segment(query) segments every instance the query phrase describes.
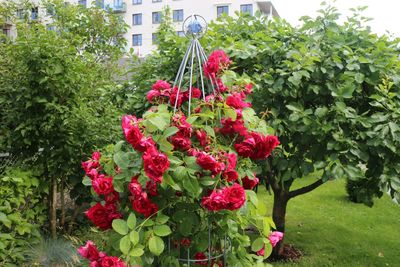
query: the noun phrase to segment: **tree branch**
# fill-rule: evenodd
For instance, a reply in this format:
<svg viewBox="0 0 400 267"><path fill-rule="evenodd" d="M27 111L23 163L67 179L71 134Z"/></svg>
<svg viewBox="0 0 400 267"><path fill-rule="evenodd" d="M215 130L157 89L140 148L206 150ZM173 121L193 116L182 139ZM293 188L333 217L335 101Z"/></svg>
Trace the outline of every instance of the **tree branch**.
<svg viewBox="0 0 400 267"><path fill-rule="evenodd" d="M322 179L320 179L307 186L291 191L290 191L288 196L289 198L290 199L297 196L307 193L315 189L320 186L324 183Z"/></svg>

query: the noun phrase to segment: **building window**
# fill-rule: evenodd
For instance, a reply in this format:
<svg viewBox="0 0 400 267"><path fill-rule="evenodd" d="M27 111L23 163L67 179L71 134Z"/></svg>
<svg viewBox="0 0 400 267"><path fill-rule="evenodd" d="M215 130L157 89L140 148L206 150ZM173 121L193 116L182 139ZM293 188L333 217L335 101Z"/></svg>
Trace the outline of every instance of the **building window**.
<svg viewBox="0 0 400 267"><path fill-rule="evenodd" d="M240 8L241 13L246 13L250 15L253 15L253 5L251 4L243 4L245 5L241 5Z"/></svg>
<svg viewBox="0 0 400 267"><path fill-rule="evenodd" d="M132 17L132 25L142 25L142 14L140 13L138 14L133 14Z"/></svg>
<svg viewBox="0 0 400 267"><path fill-rule="evenodd" d="M175 22L179 22L183 21L184 16L183 9L179 9L181 10L173 10L173 21Z"/></svg>
<svg viewBox="0 0 400 267"><path fill-rule="evenodd" d="M104 9L104 0L96 0L96 6L101 8Z"/></svg>
<svg viewBox="0 0 400 267"><path fill-rule="evenodd" d="M142 44L142 34L133 34L132 37L132 42L133 46L141 46Z"/></svg>
<svg viewBox="0 0 400 267"><path fill-rule="evenodd" d="M87 5L87 0L79 0L78 3L78 4L83 6L86 7Z"/></svg>
<svg viewBox="0 0 400 267"><path fill-rule="evenodd" d="M152 44L157 44L158 42L158 34L156 33L152 33Z"/></svg>
<svg viewBox="0 0 400 267"><path fill-rule="evenodd" d="M153 12L152 15L152 22L153 24L157 24L161 23L161 12Z"/></svg>
<svg viewBox="0 0 400 267"><path fill-rule="evenodd" d="M38 7L34 7L33 9L32 7L31 14L31 19L34 20L38 19L38 14L39 10L38 12Z"/></svg>
<svg viewBox="0 0 400 267"><path fill-rule="evenodd" d="M162 2L162 0L152 0L153 3Z"/></svg>
<svg viewBox="0 0 400 267"><path fill-rule="evenodd" d="M229 15L229 7L227 6L217 6L217 15L218 17L222 15L223 14Z"/></svg>
<svg viewBox="0 0 400 267"><path fill-rule="evenodd" d="M16 15L18 19L23 19L24 17L24 10L23 9L19 9L18 8L17 13Z"/></svg>
<svg viewBox="0 0 400 267"><path fill-rule="evenodd" d="M142 4L142 0L132 0L132 4L134 5L138 5Z"/></svg>
<svg viewBox="0 0 400 267"><path fill-rule="evenodd" d="M179 37L184 37L185 36L183 31L178 31L176 32Z"/></svg>

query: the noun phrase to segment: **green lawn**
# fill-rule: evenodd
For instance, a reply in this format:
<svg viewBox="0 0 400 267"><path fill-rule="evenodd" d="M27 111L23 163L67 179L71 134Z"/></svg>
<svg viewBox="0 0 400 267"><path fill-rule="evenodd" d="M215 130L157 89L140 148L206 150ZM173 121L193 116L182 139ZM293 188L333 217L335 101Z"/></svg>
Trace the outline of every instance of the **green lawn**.
<svg viewBox="0 0 400 267"><path fill-rule="evenodd" d="M274 263L274 266L336 266L400 266L400 206L395 205L386 195L381 199L377 199L374 206L370 208L362 204L356 204L347 200L344 180L328 182L310 193L298 197L291 200L288 205L286 229L287 233L286 241L301 250L304 256L299 263ZM260 186L259 195L265 199L271 208L273 199ZM312 178L304 178L295 183L294 187L300 187L309 183Z"/></svg>

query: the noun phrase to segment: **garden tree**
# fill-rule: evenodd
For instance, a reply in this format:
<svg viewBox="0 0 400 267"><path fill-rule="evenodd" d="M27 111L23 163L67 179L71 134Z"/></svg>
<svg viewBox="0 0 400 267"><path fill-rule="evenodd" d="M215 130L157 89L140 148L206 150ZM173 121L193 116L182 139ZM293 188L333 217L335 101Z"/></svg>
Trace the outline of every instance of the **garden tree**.
<svg viewBox="0 0 400 267"><path fill-rule="evenodd" d="M90 9L72 5L65 6L59 1L42 3L52 8L52 23L56 26L56 30L48 30L39 17L38 21L18 20L9 16L16 6L9 4L2 4L0 10L4 11L1 15L16 25L18 34L15 40L5 39L0 45L0 81L1 146L1 150L15 154L22 159L37 155L37 167L43 169L43 178L51 184L49 192L50 208L50 225L52 236L56 236L56 200L57 188L59 186L63 205L64 187L69 186L73 200L83 193L79 172L81 159L86 156L87 150L95 146L102 146L110 142L118 133L114 122L119 119L118 112L103 91L114 90L115 61L122 53L121 48L125 46L125 41L115 37L126 28L114 15L96 8ZM62 206L60 222L65 222L65 211ZM79 30L78 27L91 28L86 31ZM23 9L29 11L29 3Z"/></svg>
<svg viewBox="0 0 400 267"><path fill-rule="evenodd" d="M273 218L278 230L284 232L286 209L289 199L309 192L330 180L343 177L360 182L359 199L371 206L371 196L381 197L384 192L388 192L393 199L399 200L400 144L399 81L400 77L399 48L399 40L374 34L362 24L366 19L360 15L361 9L353 9L354 14L341 25L338 21L339 15L334 7L328 6L315 18L303 17L303 26L293 27L284 21L278 19L271 21L259 14L253 16L241 15L235 18L225 17L210 25L207 35L201 40L204 45L214 48L224 48L235 62L235 71L248 75L256 82L256 88L253 97L253 106L274 129L282 144L281 149L268 159L259 163L262 168L259 173L271 186L274 193ZM320 178L307 186L300 188L292 188L293 182L313 172L320 174ZM166 37L160 37L160 49L180 49L181 45L172 36L170 32ZM157 65L151 66L153 59L166 63L170 59L167 54L164 61L158 52L142 64L149 70L157 71ZM283 241L274 252L277 256L283 253ZM171 68L178 68L176 62L171 60Z"/></svg>

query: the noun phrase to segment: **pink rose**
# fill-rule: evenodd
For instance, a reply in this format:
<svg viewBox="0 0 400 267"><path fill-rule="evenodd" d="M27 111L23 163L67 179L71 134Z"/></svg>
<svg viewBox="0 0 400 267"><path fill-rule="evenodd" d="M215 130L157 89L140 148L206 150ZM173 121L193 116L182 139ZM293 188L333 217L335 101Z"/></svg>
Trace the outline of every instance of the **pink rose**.
<svg viewBox="0 0 400 267"><path fill-rule="evenodd" d="M88 240L85 246L82 246L78 248L78 253L83 257L89 260L90 261L97 261L99 258L99 252L97 248L93 242L89 240Z"/></svg>
<svg viewBox="0 0 400 267"><path fill-rule="evenodd" d="M265 254L265 246L263 246L260 250L255 253L259 256L264 256Z"/></svg>
<svg viewBox="0 0 400 267"><path fill-rule="evenodd" d="M273 231L272 234L271 232L268 238L273 248L274 247L275 247L279 241L280 242L283 238L284 234L281 232L277 231Z"/></svg>

